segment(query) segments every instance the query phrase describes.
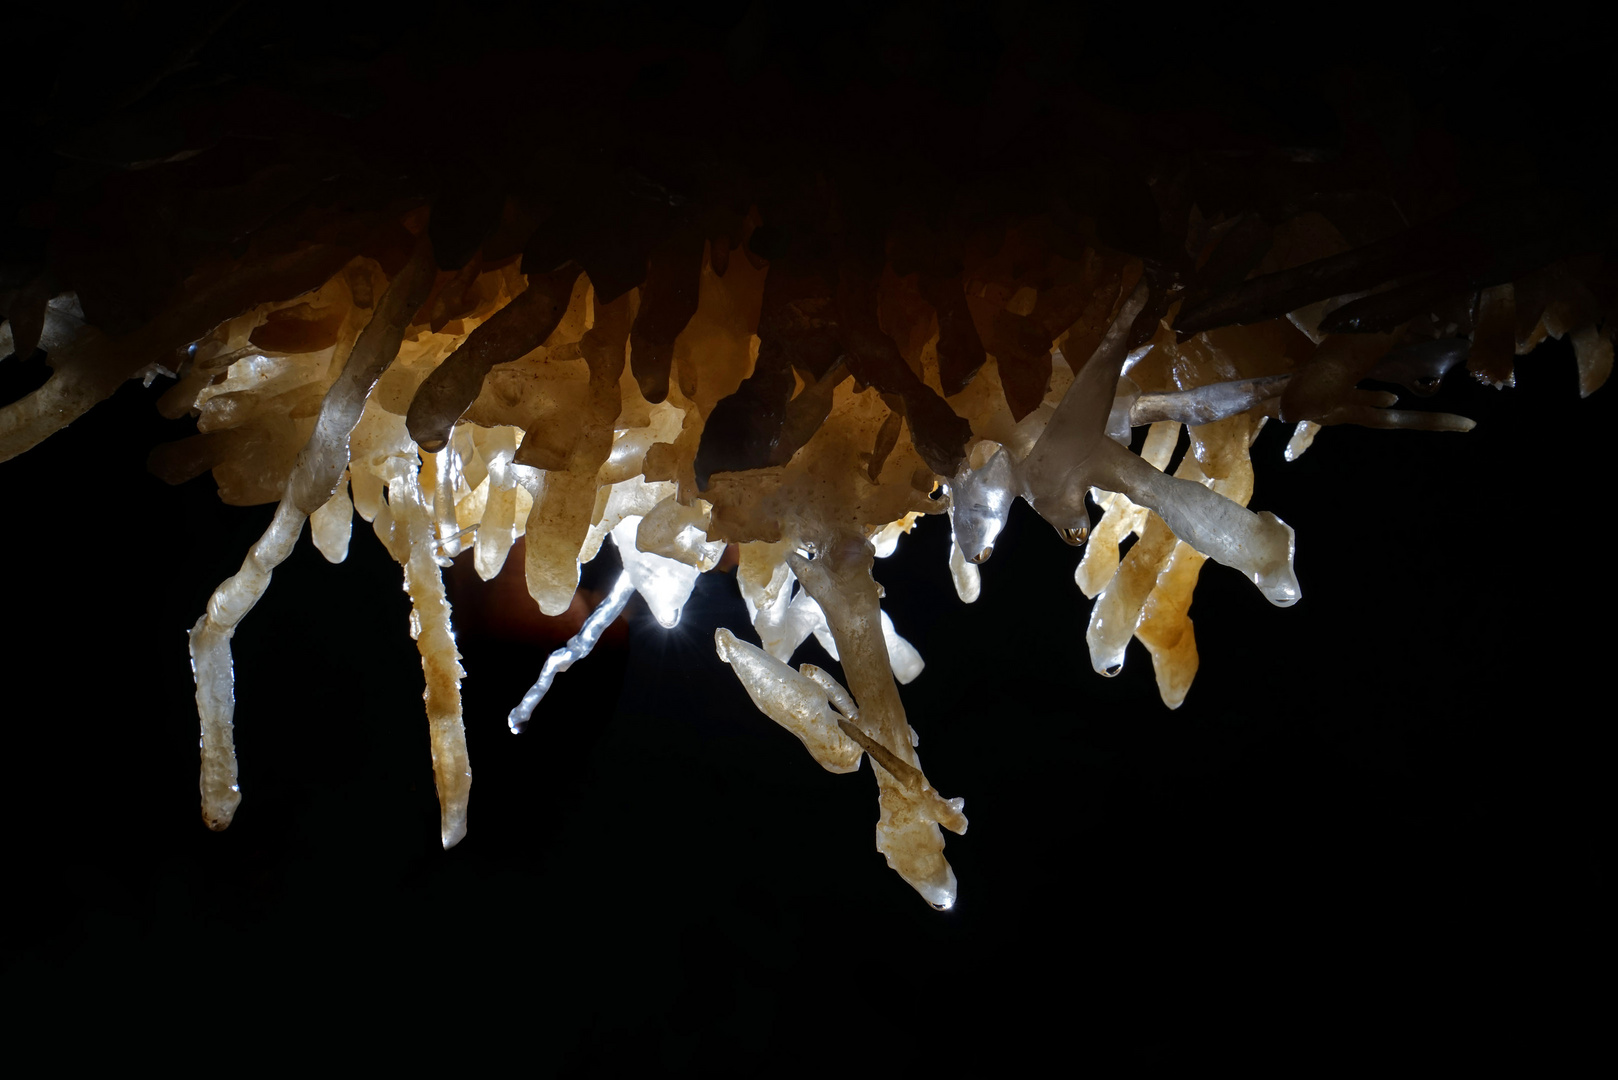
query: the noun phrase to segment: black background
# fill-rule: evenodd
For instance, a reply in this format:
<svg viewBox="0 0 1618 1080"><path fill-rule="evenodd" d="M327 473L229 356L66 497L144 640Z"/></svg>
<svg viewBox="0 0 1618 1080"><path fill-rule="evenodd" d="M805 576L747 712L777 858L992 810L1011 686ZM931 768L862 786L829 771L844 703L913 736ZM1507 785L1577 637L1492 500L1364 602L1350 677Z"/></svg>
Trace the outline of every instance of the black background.
<svg viewBox="0 0 1618 1080"><path fill-rule="evenodd" d="M304 541L234 638L243 806L228 833L210 834L198 818L195 708L183 634L270 519L271 507L223 507L207 477L170 489L144 472L144 449L190 429L159 418L136 382L28 455L4 465L6 772L11 784L4 974L10 1024L66 1054L172 1052L224 1033L244 1062L336 1033L365 1055L449 1045L520 1050L525 1069L604 1072L621 1063L715 1071L850 1060L856 1046L907 1072L1052 1056L1061 1065L1283 1061L1449 1062L1573 1054L1591 1031L1595 1001L1572 990L1597 974L1597 905L1609 850L1605 695L1614 593L1607 511L1613 390L1579 400L1570 349L1553 342L1519 364L1519 388L1496 393L1455 378L1435 403L1480 419L1469 435L1328 429L1298 463L1282 462L1286 433L1272 423L1255 445L1258 507L1296 527L1302 603L1274 610L1235 572L1209 565L1192 608L1203 667L1183 708L1163 709L1139 645L1116 680L1092 673L1083 640L1089 606L1070 578L1078 556L1020 504L970 607L949 587L946 524L925 520L876 571L895 621L929 665L903 695L932 781L965 801L971 832L947 840L961 895L952 913L933 913L874 851L871 775L830 776L756 710L713 652L712 629L747 621L732 576L704 576L679 628L665 632L633 601L628 633L562 676L523 737L506 732L505 715L542 663L543 649L463 635L465 716L475 779L467 840L440 850L417 657L397 568L358 519L349 562L331 567ZM586 571L586 585L610 580L611 551Z"/></svg>

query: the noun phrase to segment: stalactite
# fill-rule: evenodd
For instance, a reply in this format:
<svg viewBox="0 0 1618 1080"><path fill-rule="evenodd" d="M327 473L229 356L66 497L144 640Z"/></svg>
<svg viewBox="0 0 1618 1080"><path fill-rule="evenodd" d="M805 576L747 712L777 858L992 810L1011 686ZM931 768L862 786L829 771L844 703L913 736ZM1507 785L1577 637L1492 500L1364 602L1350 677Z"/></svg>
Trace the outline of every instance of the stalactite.
<svg viewBox="0 0 1618 1080"><path fill-rule="evenodd" d="M1580 188L1378 180L1390 167L1351 141L1332 164L1222 129L1194 137L1123 107L1060 93L1014 140L973 151L968 110L916 111L879 79L823 103L782 82L739 96L715 62L661 103L601 82L600 60L543 51L464 81L397 75L387 107L332 111L234 85L209 93L168 79L142 106L165 123L62 125L57 146L104 171L62 169L58 195L28 210L39 249L5 257L0 356L45 350L50 378L0 408L0 462L29 450L133 380L175 379L158 408L196 419L197 434L151 450L151 470L174 483L211 471L226 502L278 504L270 525L191 630L206 824L225 829L250 785L231 748L237 695L230 641L310 521L313 543L333 563L345 560L358 512L402 567L421 659L444 847L467 833L470 775L458 690L462 671L441 571L460 556L492 580L520 541L528 596L549 617L575 606L582 570L611 535L623 572L574 637L550 655L508 721L513 733L545 724L543 696L638 595L664 628L677 626L700 575L734 564L752 627L719 628L714 645L756 704L835 773L869 760L880 791L876 849L933 906L948 909L959 895L940 828L965 833L962 799L942 797L922 770L899 687L925 675L923 657L894 627L871 569L928 518L948 515L952 544L937 584L973 604L1018 498L1076 548L1077 589L1094 600L1083 636L1095 671L1116 675L1135 639L1150 652L1163 704L1175 709L1191 693L1200 658L1189 610L1205 561L1238 571L1280 608L1300 600L1293 533L1248 452L1267 419L1295 426L1284 457L1291 462L1338 425L1458 435L1475 425L1367 381L1425 399L1449 377L1511 387L1516 367L1544 339L1569 340L1585 397L1610 377L1618 306L1611 214ZM802 107L812 154L704 121L726 108L737 131ZM537 69L562 86L609 86L574 103L531 92ZM840 675L791 660L812 636L842 668ZM892 144L855 136L887 107L911 121L885 120ZM450 142L424 155L421 133ZM1412 221L1397 200L1421 197Z"/></svg>

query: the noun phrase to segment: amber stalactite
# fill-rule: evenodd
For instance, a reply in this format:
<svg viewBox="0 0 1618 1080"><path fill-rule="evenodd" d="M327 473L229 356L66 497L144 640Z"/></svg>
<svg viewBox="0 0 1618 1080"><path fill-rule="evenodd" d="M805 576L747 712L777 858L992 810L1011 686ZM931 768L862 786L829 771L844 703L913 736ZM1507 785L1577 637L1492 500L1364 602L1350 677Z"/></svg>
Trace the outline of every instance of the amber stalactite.
<svg viewBox="0 0 1618 1080"><path fill-rule="evenodd" d="M1016 829L1056 838L1091 797L1041 754L1062 738L1022 714L1052 710L1092 729L1186 714L1326 711L1338 685L1411 663L1374 632L1281 645L1321 601L1431 624L1433 639L1470 640L1455 609L1369 578L1350 599L1328 586L1385 546L1421 544L1376 487L1324 472L1323 455L1444 461L1428 489L1460 488L1466 444L1490 447L1514 394L1560 364L1566 397L1539 438L1581 446L1598 421L1618 327L1618 267L1610 192L1552 152L1588 134L1575 110L1482 77L1504 49L1495 39L1380 53L1350 31L1303 59L1265 37L1222 31L1203 39L1049 8L874 12L802 25L764 5L681 24L643 11L622 30L598 13L502 14L476 34L401 16L387 32L331 23L291 32L252 3L165 35L166 46L29 93L16 138L40 164L11 174L0 236L0 458L18 481L16 538L92 521L106 551L84 592L53 601L87 613L116 604L130 565L209 577L189 614L193 710L163 722L200 738L202 817L221 831L275 784L249 751L254 726L291 724L314 760L330 702L371 679L352 642L307 705L267 718L253 700L283 700L252 652L302 686L320 621L353 617L308 607L292 623L248 617L300 572L303 524L324 561L361 563L379 545L411 602L396 628L415 639L442 847L479 833L489 759L520 752L539 788L567 771L609 695L678 722L726 694L757 707L750 739L777 738L837 775L871 768L878 790L875 849L932 907L960 912L986 867L977 845L1028 852ZM63 473L48 491L32 470L111 409L148 412L97 454L132 458L184 492L207 485L254 524L238 535L120 511L100 473ZM1491 536L1442 541L1514 589L1529 578L1531 515L1582 537L1597 480L1524 451L1497 491ZM993 800L966 842L973 756L1039 778L1035 818L1014 827ZM479 664L474 641L497 625L528 638L505 702L462 694ZM602 768L638 821L680 822L679 778L652 786L613 749ZM743 833L807 882L817 861L771 839L772 804L755 793L734 806ZM622 672L625 616L682 657L651 675ZM1462 696L1435 676L1411 722L1429 723ZM1511 632L1473 647L1485 664L1535 651ZM612 842L624 864L661 865L651 835ZM1046 550L1061 570L1029 586L1019 550ZM1036 630L1019 617L1061 591L1064 615ZM1540 132L1511 154L1485 116ZM152 531L166 535L160 563L126 554ZM944 611L989 620L943 641ZM928 551L927 583L888 558ZM943 598L918 618L905 589ZM1252 625L1233 633L1220 608L1247 612Z"/></svg>

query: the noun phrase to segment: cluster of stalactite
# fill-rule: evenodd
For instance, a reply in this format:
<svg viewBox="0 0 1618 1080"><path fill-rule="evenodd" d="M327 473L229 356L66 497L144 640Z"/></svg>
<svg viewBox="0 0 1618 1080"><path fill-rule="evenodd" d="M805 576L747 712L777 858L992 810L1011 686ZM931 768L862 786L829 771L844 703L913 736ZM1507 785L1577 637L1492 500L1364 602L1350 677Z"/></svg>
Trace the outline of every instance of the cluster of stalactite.
<svg viewBox="0 0 1618 1080"><path fill-rule="evenodd" d="M1182 300L1153 289L1143 261L1096 245L1065 256L1039 247L1044 221L1022 222L942 298L920 273L842 264L833 279L780 276L746 244L762 223L751 216L734 259L705 244L695 282L659 295L655 277L608 297L576 261L525 274L515 258L439 269L426 207L398 217L394 252L319 258L306 249L199 284L193 304L284 276L286 298L252 305L185 343L172 370L142 363L139 374L175 377L159 407L196 416L198 435L154 450L151 468L173 482L211 468L227 502L279 502L271 525L190 632L202 732L204 817L225 828L241 800L231 736L235 694L229 641L304 528L328 560L345 558L356 511L401 564L422 659L445 846L464 835L470 778L458 697L461 669L440 569L466 551L483 579L494 577L521 535L529 594L547 615L571 605L581 570L611 535L625 570L589 627L557 654L510 720L514 731L526 724L553 676L583 655L635 592L672 627L697 578L736 544L739 577L759 646L721 628L716 645L762 710L798 736L826 769L849 772L869 753L881 788L880 851L932 904L949 907L956 892L938 826L964 831L960 799L942 799L923 774L896 685L918 675L922 662L881 610L871 565L923 516L948 513L955 533L948 576L969 603L1012 502L1020 496L1084 554L1074 577L1094 603L1086 638L1096 670L1115 674L1133 637L1149 648L1165 704L1182 702L1198 666L1189 604L1205 559L1236 567L1279 606L1297 601L1292 530L1272 513L1246 510L1255 488L1248 447L1269 417L1298 425L1289 457L1331 423L1464 431L1471 422L1450 414L1390 408L1398 394L1357 388L1368 377L1426 394L1458 363L1496 385L1510 382L1513 359L1547 336L1572 335L1586 392L1611 369L1611 331L1584 266L1557 263L1528 280L1476 291L1459 310L1424 311L1385 330L1331 331L1398 290L1339 295L1244 325L1177 333ZM37 441L125 379L138 353L85 322L75 295L49 297L36 329L56 373L2 415L11 452ZM1347 247L1323 219L1296 221L1285 250L1311 272ZM1241 222L1210 223L1188 238L1204 266L1220 258ZM842 663L848 689L824 670L787 664L811 633ZM1043 264L1042 289L1011 274L1018 259ZM1261 264L1255 282L1271 287L1297 270ZM1164 473L1185 429L1190 446L1172 475Z"/></svg>
<svg viewBox="0 0 1618 1080"><path fill-rule="evenodd" d="M1090 102L996 151L1031 164L1013 172L952 154L943 119L869 140L736 143L692 124L680 106L713 89L701 83L663 101L512 104L522 83L493 72L475 86L497 132L464 154L423 162L400 152L402 132L443 130L467 103L444 89L397 96L363 116L181 86L129 126L78 130L72 151L102 171L64 174L60 196L24 209L43 241L35 260L6 261L0 356L45 354L49 379L0 410L0 461L27 450L135 378L174 380L157 402L165 417L195 417L196 435L151 449L151 471L175 484L210 470L226 503L278 505L271 525L200 615L189 636L202 736L202 809L210 828L226 828L240 803L231 638L303 533L334 563L345 559L356 512L400 564L422 660L445 847L465 835L470 775L461 720L460 661L441 569L464 555L486 581L499 573L519 537L531 600L548 616L564 612L609 535L624 567L616 586L509 715L513 732L533 721L552 679L585 655L635 594L672 627L698 578L732 552L752 627L719 629L715 647L757 704L834 773L870 760L880 788L879 851L934 906L950 907L957 892L939 827L964 832L962 800L942 798L922 770L898 688L922 672L922 659L882 610L872 566L924 517L946 515L954 535L946 578L967 604L1018 497L1082 552L1074 581L1094 601L1085 638L1096 671L1115 674L1132 639L1149 649L1163 702L1178 707L1198 670L1191 595L1207 559L1237 570L1280 607L1298 600L1293 531L1256 497L1249 447L1269 419L1293 426L1289 460L1332 424L1463 433L1472 421L1400 402L1430 395L1453 369L1497 387L1512 385L1514 362L1546 338L1570 338L1585 395L1609 376L1618 316L1618 275L1580 194L1529 184L1469 198L1436 184L1415 222L1348 157L1335 169L1246 146L1236 157L1167 146L1146 127ZM841 666L842 676L789 661L812 634ZM838 99L829 129L855 132L871 101ZM584 72L593 60L552 57L554 71ZM772 90L751 107L785 109Z"/></svg>

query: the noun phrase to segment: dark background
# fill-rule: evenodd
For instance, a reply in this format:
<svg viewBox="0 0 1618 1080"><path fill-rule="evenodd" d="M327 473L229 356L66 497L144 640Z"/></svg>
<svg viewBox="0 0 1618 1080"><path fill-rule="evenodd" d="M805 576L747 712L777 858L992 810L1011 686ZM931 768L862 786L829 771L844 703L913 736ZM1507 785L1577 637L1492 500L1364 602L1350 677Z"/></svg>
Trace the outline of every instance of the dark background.
<svg viewBox="0 0 1618 1080"><path fill-rule="evenodd" d="M229 832L209 834L198 817L195 708L183 634L270 519L271 507L223 507L207 477L170 489L144 472L144 450L191 427L161 419L137 382L28 455L4 465L6 751L13 812L5 885L4 992L18 1037L49 1039L64 1057L175 1052L222 1033L244 1063L334 1033L365 1054L450 1045L518 1050L538 1070L599 1071L630 1064L715 1071L854 1059L856 1046L905 1071L1054 1058L1075 1069L1092 1064L1533 1061L1575 1054L1591 1033L1594 1002L1573 989L1598 977L1597 902L1610 857L1605 678L1612 663L1607 518L1613 389L1581 402L1567 345L1551 342L1520 364L1516 390L1489 392L1456 376L1433 404L1480 420L1469 435L1328 429L1296 464L1280 459L1287 432L1272 423L1255 445L1258 507L1296 527L1302 603L1274 610L1235 572L1209 565L1193 609L1203 669L1182 709L1163 709L1139 645L1116 680L1092 674L1083 640L1089 605L1070 580L1078 556L1020 504L970 608L949 587L946 525L926 520L877 571L895 622L929 664L903 694L933 782L966 800L971 832L947 842L962 889L955 911L935 914L876 855L871 776L830 776L754 708L712 651L714 626L742 630L746 616L730 575L707 574L676 631L663 631L633 602L627 630L559 680L525 736L508 734L504 716L537 672L546 649L463 632L465 716L475 777L468 839L440 850L420 678L399 571L360 521L347 564L331 567L305 541L234 637L243 806ZM586 586L610 582L611 551L586 570ZM1533 150L1577 167L1576 147Z"/></svg>

